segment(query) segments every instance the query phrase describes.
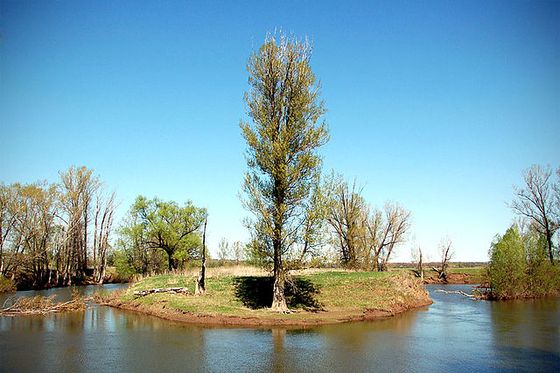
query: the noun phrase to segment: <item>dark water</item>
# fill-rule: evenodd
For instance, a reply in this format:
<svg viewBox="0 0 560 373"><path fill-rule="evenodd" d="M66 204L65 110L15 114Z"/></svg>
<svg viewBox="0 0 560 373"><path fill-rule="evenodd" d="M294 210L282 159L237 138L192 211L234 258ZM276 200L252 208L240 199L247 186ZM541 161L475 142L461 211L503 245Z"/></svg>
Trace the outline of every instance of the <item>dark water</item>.
<svg viewBox="0 0 560 373"><path fill-rule="evenodd" d="M441 286L429 286L434 305L385 320L328 326L305 330L213 328L186 326L143 315L102 307L93 307L82 313L51 315L44 317L0 317L0 371L16 372L35 371L65 372L100 371L114 372L205 371L231 371L362 372L471 372L504 371L549 372L560 371L560 299L503 303L474 301L459 295L436 292ZM48 291L59 294L61 299L70 295L66 288ZM459 289L468 292L469 286L446 286L447 290ZM90 294L95 287L87 287L81 290ZM32 292L22 292L17 295L32 295Z"/></svg>

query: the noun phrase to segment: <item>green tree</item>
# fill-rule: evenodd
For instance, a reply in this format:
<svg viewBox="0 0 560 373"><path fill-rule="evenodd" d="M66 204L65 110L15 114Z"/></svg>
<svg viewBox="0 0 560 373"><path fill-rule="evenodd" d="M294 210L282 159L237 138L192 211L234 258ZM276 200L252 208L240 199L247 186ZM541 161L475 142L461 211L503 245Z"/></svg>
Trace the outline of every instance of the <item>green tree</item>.
<svg viewBox="0 0 560 373"><path fill-rule="evenodd" d="M518 226L513 225L502 238L498 236L492 245L490 253L490 262L488 273L493 297L497 299L529 298L560 294L560 268L552 264L548 257L548 245L546 236L532 226L525 232L521 232Z"/></svg>
<svg viewBox="0 0 560 373"><path fill-rule="evenodd" d="M244 184L244 206L253 213L255 219L249 223L259 248L268 254L272 261L274 277L272 309L283 312L288 310L284 293L285 275L283 256L298 240L306 203L309 196L312 182L320 167L321 161L316 150L329 140L325 124L319 121L325 110L319 99L319 85L310 67L311 48L309 44L295 39L289 41L284 35L277 36L267 36L263 45L250 56L247 66L250 88L245 98L251 123L242 121L241 128L248 147L246 156L248 168Z"/></svg>
<svg viewBox="0 0 560 373"><path fill-rule="evenodd" d="M503 236L498 236L491 245L490 254L489 278L493 296L498 299L504 299L520 297L525 293L526 281L526 273L527 267L526 254L523 239L517 227L512 225Z"/></svg>
<svg viewBox="0 0 560 373"><path fill-rule="evenodd" d="M198 250L200 246L200 230L207 214L205 209L196 207L189 201L182 207L175 202L162 201L156 198L150 200L139 195L130 210L126 225L121 229L122 241L131 243L144 254L146 250L159 249L166 253L168 261L168 270L176 270L180 259L185 260L198 256Z"/></svg>

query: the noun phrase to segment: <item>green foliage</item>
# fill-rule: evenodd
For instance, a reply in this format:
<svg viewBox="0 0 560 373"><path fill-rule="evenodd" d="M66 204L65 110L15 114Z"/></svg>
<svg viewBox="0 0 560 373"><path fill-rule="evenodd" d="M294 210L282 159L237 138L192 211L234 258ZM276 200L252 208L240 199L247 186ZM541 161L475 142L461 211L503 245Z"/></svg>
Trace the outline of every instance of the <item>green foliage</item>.
<svg viewBox="0 0 560 373"><path fill-rule="evenodd" d="M269 252L269 247L263 243L267 241L264 237L260 240L254 239L247 244L245 248L245 254L247 258L247 263L254 266L263 267L267 269L271 269L273 264L272 257Z"/></svg>
<svg viewBox="0 0 560 373"><path fill-rule="evenodd" d="M502 237L498 236L492 244L490 252L490 264L488 270L489 279L492 290L492 297L498 299L506 299L539 297L554 294L560 292L560 270L547 259L548 252L546 238L534 230L524 234L520 233L518 226L511 226Z"/></svg>
<svg viewBox="0 0 560 373"><path fill-rule="evenodd" d="M523 239L520 235L517 227L510 227L503 237L497 237L492 246L490 256L489 274L493 293L495 297L499 299L506 298L514 298L524 293L526 286L526 270L527 266Z"/></svg>
<svg viewBox="0 0 560 373"><path fill-rule="evenodd" d="M115 268L119 277L126 280L129 280L135 275L133 274L142 273L136 269L135 269L130 256L128 256L126 250L119 250L114 253L113 258Z"/></svg>
<svg viewBox="0 0 560 373"><path fill-rule="evenodd" d="M189 260L198 258L201 245L200 228L206 216L206 210L195 206L189 201L184 206L180 206L175 202L162 201L156 198L150 200L140 195L134 203L124 224L120 230L120 236L119 245L124 252L128 268L135 273L157 272L163 270L162 253L167 256L167 268L171 270L183 266ZM120 262L124 265L120 267L126 274L127 270L124 261Z"/></svg>
<svg viewBox="0 0 560 373"><path fill-rule="evenodd" d="M255 220L248 223L258 244L252 247L251 253L279 258L296 244L301 244L301 226L311 189L320 167L321 160L316 150L329 140L326 125L318 121L325 111L319 96L319 86L310 66L310 46L305 42L287 39L281 35L278 39L269 35L259 50L251 55L248 65L250 91L245 96L251 123L241 123L242 132L247 144L247 164L249 169L245 177L244 190L245 194L244 205L254 214Z"/></svg>

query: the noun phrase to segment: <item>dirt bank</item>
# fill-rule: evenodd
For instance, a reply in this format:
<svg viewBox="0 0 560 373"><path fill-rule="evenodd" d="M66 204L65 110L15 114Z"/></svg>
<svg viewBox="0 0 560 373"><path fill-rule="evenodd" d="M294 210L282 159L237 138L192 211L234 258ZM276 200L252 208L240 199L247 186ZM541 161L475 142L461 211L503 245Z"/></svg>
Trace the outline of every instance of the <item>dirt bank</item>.
<svg viewBox="0 0 560 373"><path fill-rule="evenodd" d="M308 327L349 322L366 321L387 318L415 308L423 307L432 304L432 300L428 298L404 305L397 305L390 309L366 309L361 313L340 310L336 311L322 311L315 313L297 310L280 318L275 315L264 316L260 315L254 317L195 313L168 308L164 305L160 304L145 305L133 302L123 302L116 299L100 302L104 305L124 310L131 311L153 316L172 321L192 324L214 326L233 326L256 327L282 326L293 327Z"/></svg>
<svg viewBox="0 0 560 373"><path fill-rule="evenodd" d="M481 281L479 276L474 276L470 274L464 273L450 273L447 277L447 281L441 280L443 279L438 279L437 274L425 276L424 280L424 284L479 284Z"/></svg>

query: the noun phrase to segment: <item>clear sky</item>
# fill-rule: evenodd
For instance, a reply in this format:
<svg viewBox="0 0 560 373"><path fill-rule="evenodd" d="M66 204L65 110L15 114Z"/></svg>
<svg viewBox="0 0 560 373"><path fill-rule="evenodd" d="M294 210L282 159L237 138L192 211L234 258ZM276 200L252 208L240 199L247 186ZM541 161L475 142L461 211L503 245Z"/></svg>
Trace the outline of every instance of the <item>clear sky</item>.
<svg viewBox="0 0 560 373"><path fill-rule="evenodd" d="M487 260L487 252L494 235L504 232L514 217L507 204L513 197L512 185L522 183L521 171L535 163L560 166L560 2L532 1L388 1L384 2L320 1L244 2L222 1L0 1L0 182L57 181L58 173L72 165L84 165L95 170L108 187L117 191L121 217L138 194L181 202L188 199L209 210L209 244L215 254L221 236L231 241L248 238L240 220L247 215L238 199L245 167L244 146L238 122L247 117L242 96L248 87L245 66L250 53L262 43L267 33L280 29L289 34L310 39L315 49L311 65L321 82L331 140L322 150L325 170L334 169L364 186L364 195L371 204L381 206L385 200L397 200L413 212L413 230L410 243L400 248L395 259L408 260L411 245L421 245L433 260L441 237L448 235L455 242L456 260Z"/></svg>

